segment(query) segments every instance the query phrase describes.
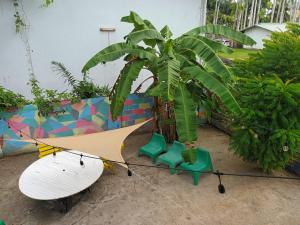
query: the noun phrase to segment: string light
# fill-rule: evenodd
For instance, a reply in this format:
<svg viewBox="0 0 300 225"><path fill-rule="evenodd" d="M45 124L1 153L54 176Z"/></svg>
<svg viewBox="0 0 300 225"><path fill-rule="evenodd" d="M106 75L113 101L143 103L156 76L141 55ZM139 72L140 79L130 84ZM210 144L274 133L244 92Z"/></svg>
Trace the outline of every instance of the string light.
<svg viewBox="0 0 300 225"><path fill-rule="evenodd" d="M222 183L221 179L221 175L224 175L218 171L220 170L216 170L216 173L215 173L218 177L219 182L218 189L219 193L224 194L225 192L225 188L223 184Z"/></svg>
<svg viewBox="0 0 300 225"><path fill-rule="evenodd" d="M225 188L223 184L222 183L221 176L234 176L247 177L262 178L281 179L296 180L300 180L300 177L291 177L273 176L263 175L249 174L227 173L219 172L221 171L217 170L215 171L199 171L199 172L209 174L213 174L218 176L219 183L218 188L219 193L224 194L225 192ZM128 169L127 168L127 172L128 176L132 176L133 174L131 170L129 169L129 165L134 166L146 167L151 168L168 169L169 171L169 168L155 165L150 165L140 164L136 163L122 162L111 160L106 160L106 159L102 161L104 161L121 164L126 164ZM85 155L70 151L70 149L61 149L61 151L81 156L80 157L80 165L82 166L85 164L82 160L83 157L95 159L100 159L100 157L96 157L87 155ZM45 145L49 146L53 148L55 148L58 146L51 146L24 133L27 137L35 141L35 143L31 143L37 145L38 147L38 142ZM174 170L177 170L189 172L196 172L198 171L195 171L183 169L174 168ZM22 132L21 130L15 129L16 130L20 132L20 137L23 137ZM53 150L53 156L55 156L57 151ZM12 128L11 127L8 121L3 120L7 122L9 128ZM284 146L283 148L287 148L288 150L288 146Z"/></svg>
<svg viewBox="0 0 300 225"><path fill-rule="evenodd" d="M127 174L128 176L132 176L132 172L129 168L129 163L127 162L124 163L127 165Z"/></svg>
<svg viewBox="0 0 300 225"><path fill-rule="evenodd" d="M80 165L83 166L84 164L84 162L82 160L83 154L80 154Z"/></svg>

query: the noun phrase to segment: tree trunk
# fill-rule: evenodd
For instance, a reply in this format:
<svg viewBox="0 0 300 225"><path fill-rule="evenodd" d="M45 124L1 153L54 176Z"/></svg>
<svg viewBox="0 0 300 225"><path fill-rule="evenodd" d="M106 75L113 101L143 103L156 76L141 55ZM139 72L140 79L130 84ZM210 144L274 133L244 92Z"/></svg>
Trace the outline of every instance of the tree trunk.
<svg viewBox="0 0 300 225"><path fill-rule="evenodd" d="M161 130L160 128L160 133L164 135L168 143L172 143L173 141L177 140L178 137L177 136L176 126L174 109L173 105L169 102L160 102L159 109L159 123Z"/></svg>
<svg viewBox="0 0 300 225"><path fill-rule="evenodd" d="M255 22L256 17L257 7L257 0L255 0L254 11L252 21L252 27L254 25L256 21Z"/></svg>
<svg viewBox="0 0 300 225"><path fill-rule="evenodd" d="M256 24L260 23L259 22L260 16L261 4L261 0L259 0L257 13L256 18Z"/></svg>
<svg viewBox="0 0 300 225"><path fill-rule="evenodd" d="M248 13L248 4L249 4L248 0L246 0L246 5L244 17L243 29L246 28L247 22L247 21L248 17L247 19Z"/></svg>
<svg viewBox="0 0 300 225"><path fill-rule="evenodd" d="M285 10L286 12L285 8L286 10L286 0L283 0L281 11L280 15L280 19L279 23L282 24L284 20Z"/></svg>
<svg viewBox="0 0 300 225"><path fill-rule="evenodd" d="M234 19L235 17L233 28L237 30L237 26L238 14L238 2L236 2L235 14Z"/></svg>
<svg viewBox="0 0 300 225"><path fill-rule="evenodd" d="M218 17L217 19L218 15L219 1L220 0L216 0L215 7L214 16L213 20L213 24L217 24L217 23Z"/></svg>
<svg viewBox="0 0 300 225"><path fill-rule="evenodd" d="M273 23L274 15L276 8L277 0L273 0L272 9L271 19L270 22Z"/></svg>
<svg viewBox="0 0 300 225"><path fill-rule="evenodd" d="M300 9L300 0L299 3L297 0L296 2L295 9L294 13L293 22L296 22L298 10Z"/></svg>
<svg viewBox="0 0 300 225"><path fill-rule="evenodd" d="M252 26L253 13L254 9L254 1L256 0L252 0L251 8L250 12L249 19L248 27Z"/></svg>
<svg viewBox="0 0 300 225"><path fill-rule="evenodd" d="M220 8L220 0L218 0L218 5L217 9L216 20L215 24L218 24L219 8Z"/></svg>
<svg viewBox="0 0 300 225"><path fill-rule="evenodd" d="M291 11L291 16L290 21L294 23L295 22L296 22L297 9L298 1L296 0L294 0L294 3L292 7L291 8L290 13Z"/></svg>
<svg viewBox="0 0 300 225"><path fill-rule="evenodd" d="M238 15L237 24L236 30L239 31L240 29L242 15L242 11L239 11Z"/></svg>
<svg viewBox="0 0 300 225"><path fill-rule="evenodd" d="M279 21L279 18L282 4L283 0L281 0L279 3L279 7L277 11L276 19L276 23L280 22Z"/></svg>
<svg viewBox="0 0 300 225"><path fill-rule="evenodd" d="M199 12L203 12L203 15L201 19L200 20L200 24L202 25L206 25L207 13L207 1L202 1L201 6L201 11Z"/></svg>
<svg viewBox="0 0 300 225"><path fill-rule="evenodd" d="M164 102L158 97L154 97L154 101L155 103L153 111L154 117L154 132L158 132L166 137L166 141L170 143L177 139L178 138L176 128L175 116L174 109L173 105L168 102ZM158 83L156 76L154 76L154 83Z"/></svg>

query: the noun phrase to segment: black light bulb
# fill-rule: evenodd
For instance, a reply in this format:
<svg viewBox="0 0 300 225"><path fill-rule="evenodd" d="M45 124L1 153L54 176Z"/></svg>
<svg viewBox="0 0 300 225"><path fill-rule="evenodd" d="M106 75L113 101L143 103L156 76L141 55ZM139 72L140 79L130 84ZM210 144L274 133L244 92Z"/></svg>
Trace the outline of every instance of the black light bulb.
<svg viewBox="0 0 300 225"><path fill-rule="evenodd" d="M22 133L20 131L20 137L23 137Z"/></svg>
<svg viewBox="0 0 300 225"><path fill-rule="evenodd" d="M223 173L220 173L217 169L216 172L213 173L218 176L219 183L218 188L219 193L224 194L225 192L225 188L223 184L222 183L221 179L221 175L223 175Z"/></svg>
<svg viewBox="0 0 300 225"><path fill-rule="evenodd" d="M219 184L218 187L218 189L219 193L224 194L225 192L225 188L223 184Z"/></svg>
<svg viewBox="0 0 300 225"><path fill-rule="evenodd" d="M128 169L127 174L129 175L127 176L132 176L132 171Z"/></svg>
<svg viewBox="0 0 300 225"><path fill-rule="evenodd" d="M84 164L84 162L82 160L83 155L81 153L80 158L80 165L83 166Z"/></svg>

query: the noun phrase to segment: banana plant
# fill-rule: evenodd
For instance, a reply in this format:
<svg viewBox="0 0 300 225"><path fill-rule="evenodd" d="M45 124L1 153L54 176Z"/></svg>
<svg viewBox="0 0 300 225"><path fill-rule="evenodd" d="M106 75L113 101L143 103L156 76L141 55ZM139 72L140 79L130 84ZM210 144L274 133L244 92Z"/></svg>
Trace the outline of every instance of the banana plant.
<svg viewBox="0 0 300 225"><path fill-rule="evenodd" d="M249 37L228 27L217 25L209 25L198 27L189 31L178 37L172 38L173 35L168 26L163 27L159 32L150 21L142 19L136 12L130 12L130 15L123 17L121 21L133 24L134 29L129 34L124 37L125 41L113 44L103 49L92 57L84 66L82 71L85 75L92 67L119 59L123 56L126 63L121 71L113 87L111 94L111 106L112 118L115 120L122 113L124 102L132 90L132 85L139 75L142 69L149 70L153 75L153 82L145 93L155 97L156 107L157 128L165 135L170 142L173 138L168 137L170 133L175 134L181 142L192 143L197 139L197 127L196 106L200 100L195 94L195 89L203 93L211 93L217 96L224 105L233 113L240 113L240 108L237 102L231 93L229 88L232 75L228 69L217 55L216 52L232 52L232 50L224 45L208 38L205 34L219 35L246 45L252 45L256 42ZM171 130L176 128L175 132Z"/></svg>

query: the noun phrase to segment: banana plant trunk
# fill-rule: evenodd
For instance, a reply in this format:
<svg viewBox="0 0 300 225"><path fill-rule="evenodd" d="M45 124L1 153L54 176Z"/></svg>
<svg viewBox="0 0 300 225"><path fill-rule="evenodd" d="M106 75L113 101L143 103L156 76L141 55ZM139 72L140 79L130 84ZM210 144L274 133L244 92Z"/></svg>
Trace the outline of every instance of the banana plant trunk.
<svg viewBox="0 0 300 225"><path fill-rule="evenodd" d="M174 109L172 103L168 102L164 102L160 100L162 99L156 98L155 102L156 104L155 116L154 116L156 120L155 123L157 128L155 129L165 137L168 143L172 143L173 141L178 139L178 135L177 135L175 118Z"/></svg>

